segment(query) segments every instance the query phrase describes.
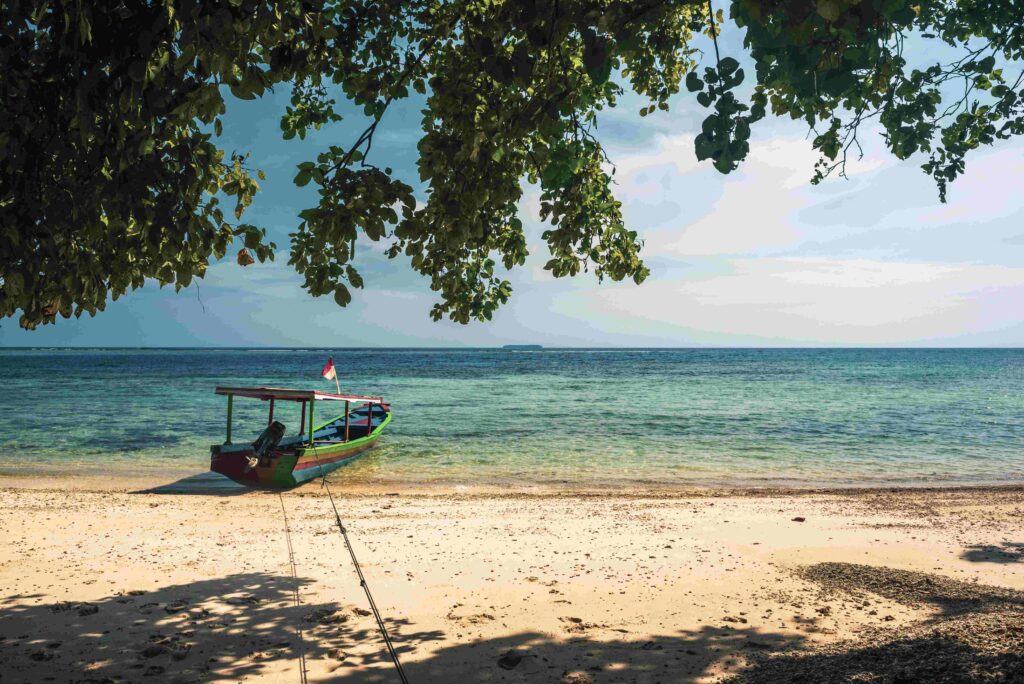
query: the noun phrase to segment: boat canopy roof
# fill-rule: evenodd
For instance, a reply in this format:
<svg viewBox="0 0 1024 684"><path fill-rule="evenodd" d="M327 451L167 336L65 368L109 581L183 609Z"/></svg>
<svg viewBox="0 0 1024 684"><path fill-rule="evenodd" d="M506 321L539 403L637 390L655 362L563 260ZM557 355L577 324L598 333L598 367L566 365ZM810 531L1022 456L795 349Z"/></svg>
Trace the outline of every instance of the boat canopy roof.
<svg viewBox="0 0 1024 684"><path fill-rule="evenodd" d="M353 402L358 401L373 404L384 404L383 397L375 397L340 394L311 390L264 387L215 387L215 393L219 395L239 396L267 400L272 399L282 401L348 401Z"/></svg>

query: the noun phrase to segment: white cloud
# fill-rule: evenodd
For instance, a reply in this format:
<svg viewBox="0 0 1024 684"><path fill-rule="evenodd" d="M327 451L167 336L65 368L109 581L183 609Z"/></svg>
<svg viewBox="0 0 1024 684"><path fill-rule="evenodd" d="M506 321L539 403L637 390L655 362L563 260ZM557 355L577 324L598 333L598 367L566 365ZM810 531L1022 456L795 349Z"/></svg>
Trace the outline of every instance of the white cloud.
<svg viewBox="0 0 1024 684"><path fill-rule="evenodd" d="M694 150L694 136L690 134L679 135L657 135L653 141L653 149L627 155L612 157L616 172L616 179L621 183L655 169L669 169L677 176L682 176L697 170L706 165L698 162Z"/></svg>
<svg viewBox="0 0 1024 684"><path fill-rule="evenodd" d="M652 153L627 158L619 196L627 206L652 200L659 191L668 191L681 176L686 175L691 186L703 181L711 191L702 193L675 192L672 198L674 202L702 208L692 221L683 218L671 225L644 233L648 255L685 257L718 255L738 255L778 251L796 245L803 237L797 215L800 210L821 200L819 189L809 185L818 156L808 139L785 137L754 141L748 157L737 171L723 177L707 163L697 164L693 151L693 136L683 135L657 139L658 148ZM850 160L848 176L868 174L884 165L883 160Z"/></svg>
<svg viewBox="0 0 1024 684"><path fill-rule="evenodd" d="M964 271L964 266L936 263L914 263L881 261L865 259L853 259L809 258L793 257L763 261L764 270L771 274L774 269L779 268L774 274L783 281L801 286L846 288L868 288L891 287L940 281L944 278ZM756 261L750 265L757 266Z"/></svg>
<svg viewBox="0 0 1024 684"><path fill-rule="evenodd" d="M925 224L969 221L975 223L982 223L1020 213L1023 198L1021 194L1007 185L1024 176L1024 159L1019 145L969 157L967 161L965 174L949 185L947 204L935 203L921 210L916 218Z"/></svg>
<svg viewBox="0 0 1024 684"><path fill-rule="evenodd" d="M1024 293L1024 268L968 264L896 262L829 258L763 258L730 260L725 271L697 278L646 282L642 287L618 286L595 289L573 302L563 300L562 305L603 319L608 329L625 329L655 322L685 338L696 331L727 338L738 336L802 343L901 344L923 339L950 338L967 331L996 330L1019 322L1018 303Z"/></svg>

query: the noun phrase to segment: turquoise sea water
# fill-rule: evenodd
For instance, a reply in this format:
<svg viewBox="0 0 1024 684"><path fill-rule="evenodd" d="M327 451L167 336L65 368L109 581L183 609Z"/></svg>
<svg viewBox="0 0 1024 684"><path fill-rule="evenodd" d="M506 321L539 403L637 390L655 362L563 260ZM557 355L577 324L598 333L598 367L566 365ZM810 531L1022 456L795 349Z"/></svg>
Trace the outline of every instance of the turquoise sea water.
<svg viewBox="0 0 1024 684"><path fill-rule="evenodd" d="M0 350L0 474L142 472L157 468L189 474L207 470L209 444L224 441L225 398L213 395L213 386L248 384L333 389L318 373L329 354L336 360L343 391L383 395L393 403L394 419L379 447L332 476L339 481L362 484L490 485L749 484L931 484L1024 482L1024 350L547 350L536 352L487 350L18 350ZM265 403L241 399L236 400L234 440L256 435L266 423ZM297 431L298 405L283 404L274 416Z"/></svg>

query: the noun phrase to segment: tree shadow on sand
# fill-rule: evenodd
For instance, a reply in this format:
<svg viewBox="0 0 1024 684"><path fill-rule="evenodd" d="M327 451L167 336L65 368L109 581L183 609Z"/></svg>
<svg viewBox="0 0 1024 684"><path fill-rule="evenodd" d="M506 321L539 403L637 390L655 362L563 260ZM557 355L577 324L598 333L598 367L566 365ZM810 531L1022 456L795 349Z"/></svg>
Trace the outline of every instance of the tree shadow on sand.
<svg viewBox="0 0 1024 684"><path fill-rule="evenodd" d="M296 582L291 577L264 573L244 573L216 579L115 595L91 602L36 603L40 595L16 595L0 598L0 669L5 683L56 681L89 684L144 681L198 682L220 680L306 681L360 682L398 682L373 620L362 608L326 603L295 605ZM413 659L445 635L436 631L417 631L407 620L387 620L387 627L410 680L417 683L467 680L556 682L569 675L568 681L587 682L593 676L631 682L669 682L690 680L723 660L738 668L746 652L797 647L800 638L742 628L718 627L643 640L591 638L586 634L594 625L567 625L571 632L565 640L528 632L441 648L425 659ZM311 581L298 580L299 591Z"/></svg>
<svg viewBox="0 0 1024 684"><path fill-rule="evenodd" d="M379 642L376 625L356 608L329 603L295 605L295 592L312 581L265 573L243 573L226 577L144 591L134 591L84 603L37 603L39 596L17 595L0 598L0 669L5 683L55 681L89 683L137 681L146 676L156 681L187 682L258 677L270 667L288 670L287 681L299 681L314 658L327 669L341 665L353 645ZM440 638L439 632L413 632L406 621L397 620L387 623L399 653L407 653L419 644Z"/></svg>
<svg viewBox="0 0 1024 684"><path fill-rule="evenodd" d="M798 574L821 587L823 593L850 599L887 597L900 603L932 609L933 615L921 621L896 627L864 627L856 638L830 643L809 642L803 638L745 628L714 628L655 637L645 640L591 638L588 634L558 640L539 633L524 633L442 648L425 659L405 665L412 682L460 681L597 683L616 682L639 684L688 682L711 676L722 682L758 684L879 682L894 683L1024 682L1024 593L947 579L939 576L880 567L829 562L799 569ZM340 672L337 681L347 684L395 681L390 671L358 669Z"/></svg>
<svg viewBox="0 0 1024 684"><path fill-rule="evenodd" d="M834 684L854 682L921 683L1024 682L1024 657L1019 649L1024 646L1018 634L1014 645L991 641L992 637L1005 628L1004 617L998 620L988 616L989 620L959 619L945 623L940 628L914 629L901 635L880 634L853 642L843 642L817 648L808 653L796 652L767 656L759 659L743 673L730 680L738 684L773 684L785 682L816 684Z"/></svg>
<svg viewBox="0 0 1024 684"><path fill-rule="evenodd" d="M821 563L802 568L797 572L800 576L819 585L826 591L840 591L850 594L867 591L911 607L931 607L939 611L935 619L993 610L1024 610L1024 592L956 580L943 576L891 568L845 563Z"/></svg>
<svg viewBox="0 0 1024 684"><path fill-rule="evenodd" d="M972 562L1011 563L1024 562L1024 543L1004 543L1000 545L974 545L966 548L961 555L962 559Z"/></svg>
<svg viewBox="0 0 1024 684"><path fill-rule="evenodd" d="M829 594L850 598L886 596L905 604L931 608L934 614L919 622L896 627L865 627L857 638L821 645L801 637L732 624L639 639L568 619L563 637L527 631L439 647L442 632L418 630L405 620L387 622L411 682L530 682L668 684L713 676L736 683L801 682L1024 682L1024 593L889 568L828 562L799 569L797 573ZM273 574L243 573L221 578L112 596L89 603L38 603L40 596L18 595L0 599L0 668L4 682L79 682L255 680L301 682L308 671L310 680L355 684L398 681L371 617L358 607L327 603L295 605L295 592L311 581Z"/></svg>
<svg viewBox="0 0 1024 684"><path fill-rule="evenodd" d="M925 573L845 563L825 563L802 568L798 574L819 584L826 592L841 592L858 599L866 591L912 607L934 609L935 615L904 627L866 629L860 637L806 650L764 655L734 681L755 684L782 682L894 682L929 682L1024 682L1024 592L960 581Z"/></svg>
<svg viewBox="0 0 1024 684"><path fill-rule="evenodd" d="M551 635L535 632L524 632L441 648L426 659L402 664L410 681L418 684L479 681L500 682L570 682L574 684L589 682L626 682L650 684L689 681L708 674L714 668L722 668L723 673L740 668L750 652L792 648L803 642L801 638L749 628L709 628L640 640L624 638L605 639L583 635L554 639ZM382 667L373 669L351 669L337 672L336 682L347 684L389 683L399 681L390 669Z"/></svg>

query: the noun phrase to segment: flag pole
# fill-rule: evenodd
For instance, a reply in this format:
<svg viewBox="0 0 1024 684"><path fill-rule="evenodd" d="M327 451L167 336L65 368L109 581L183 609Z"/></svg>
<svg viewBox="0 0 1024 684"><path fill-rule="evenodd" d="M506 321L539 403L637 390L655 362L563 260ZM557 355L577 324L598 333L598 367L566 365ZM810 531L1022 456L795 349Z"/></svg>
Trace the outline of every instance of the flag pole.
<svg viewBox="0 0 1024 684"><path fill-rule="evenodd" d="M324 379L334 378L336 383L337 394L340 394L340 385L337 376L337 371L333 361L333 357L329 357L328 361L323 370L322 375Z"/></svg>

